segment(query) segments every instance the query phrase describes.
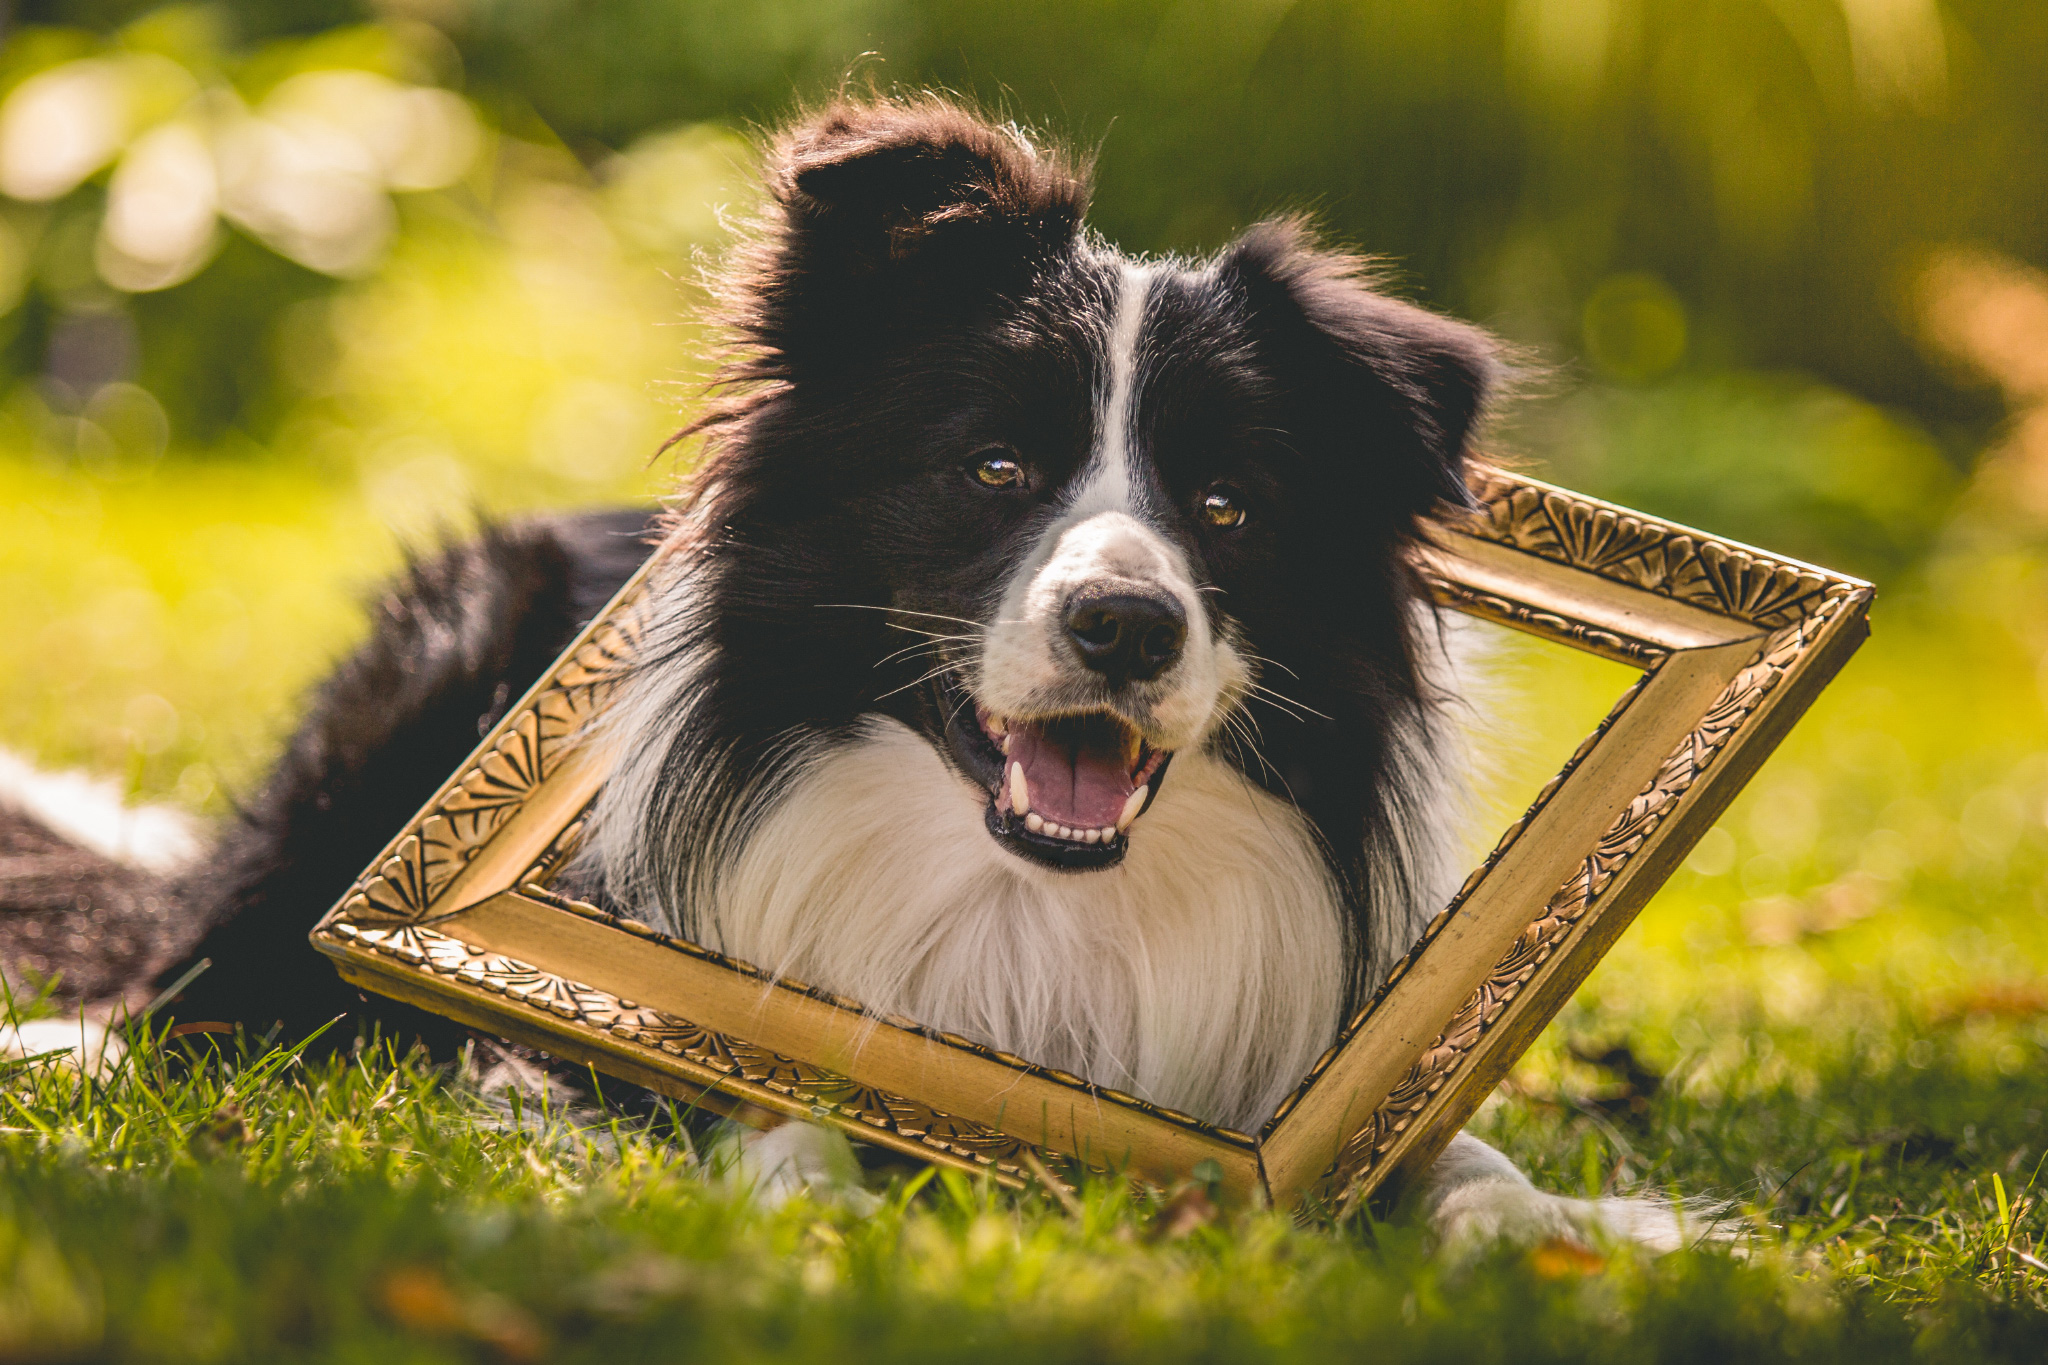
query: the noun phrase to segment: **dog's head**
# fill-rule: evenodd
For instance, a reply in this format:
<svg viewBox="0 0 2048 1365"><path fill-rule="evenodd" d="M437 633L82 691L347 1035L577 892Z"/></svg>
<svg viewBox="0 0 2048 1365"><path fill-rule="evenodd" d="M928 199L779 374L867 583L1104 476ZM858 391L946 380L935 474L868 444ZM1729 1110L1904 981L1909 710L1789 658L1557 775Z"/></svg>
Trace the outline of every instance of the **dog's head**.
<svg viewBox="0 0 2048 1365"><path fill-rule="evenodd" d="M733 274L728 304L743 346L727 374L737 392L704 423L717 438L696 505L719 565L719 640L732 664L729 708L763 730L833 730L879 710L920 729L984 801L989 834L1023 858L1071 870L1119 863L1177 754L1204 748L1235 760L1250 779L1301 805L1346 863L1381 805L1396 714L1415 700L1413 594L1400 553L1422 517L1465 498L1466 443L1497 362L1484 334L1379 293L1359 261L1315 246L1298 222L1263 222L1209 261L1132 260L1083 229L1086 181L1072 164L947 103L922 101L835 106L783 136L770 152L770 215Z"/></svg>

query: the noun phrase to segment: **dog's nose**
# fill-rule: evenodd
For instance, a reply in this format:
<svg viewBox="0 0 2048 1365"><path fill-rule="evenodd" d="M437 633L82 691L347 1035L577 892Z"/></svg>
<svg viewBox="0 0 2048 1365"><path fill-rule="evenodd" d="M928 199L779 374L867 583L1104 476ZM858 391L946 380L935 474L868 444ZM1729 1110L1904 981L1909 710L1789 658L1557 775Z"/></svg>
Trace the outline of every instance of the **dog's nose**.
<svg viewBox="0 0 2048 1365"><path fill-rule="evenodd" d="M1186 617L1179 603L1169 596L1133 593L1090 594L1083 592L1069 600L1066 622L1069 637L1081 661L1113 687L1154 678L1179 660L1186 634Z"/></svg>

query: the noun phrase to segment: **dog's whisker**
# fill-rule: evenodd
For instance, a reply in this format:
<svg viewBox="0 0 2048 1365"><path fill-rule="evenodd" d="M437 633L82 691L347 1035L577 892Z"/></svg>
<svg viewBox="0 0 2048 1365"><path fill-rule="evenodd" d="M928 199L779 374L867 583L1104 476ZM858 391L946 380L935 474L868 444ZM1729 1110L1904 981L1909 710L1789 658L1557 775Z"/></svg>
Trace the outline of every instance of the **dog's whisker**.
<svg viewBox="0 0 2048 1365"><path fill-rule="evenodd" d="M959 672L964 666L964 661L949 661L933 669L916 679L881 694L875 700L880 701L909 690L947 674Z"/></svg>
<svg viewBox="0 0 2048 1365"><path fill-rule="evenodd" d="M877 669L883 668L900 658L944 658L943 654L934 653L935 646L921 646L916 648L897 651L875 662L871 667Z"/></svg>
<svg viewBox="0 0 2048 1365"><path fill-rule="evenodd" d="M1300 680L1300 675L1295 670L1280 662L1265 656L1254 653L1246 653L1244 657L1251 661L1281 669L1295 679Z"/></svg>
<svg viewBox="0 0 2048 1365"><path fill-rule="evenodd" d="M1222 724L1240 758L1248 756L1277 779L1278 775L1264 753L1264 734L1257 717L1246 704L1250 694L1240 691L1228 699L1226 708L1222 713Z"/></svg>
<svg viewBox="0 0 2048 1365"><path fill-rule="evenodd" d="M986 629L982 623L966 618L939 613L919 611L906 608L873 604L827 603L815 603L816 608L827 609L867 610L946 621L968 626L978 631Z"/></svg>
<svg viewBox="0 0 2048 1365"><path fill-rule="evenodd" d="M1242 727L1247 723L1255 725L1248 716L1240 715L1233 726L1231 717L1226 716L1226 725L1230 727L1231 736L1237 743L1241 755L1247 754L1257 762L1287 794L1290 801L1294 799L1290 784L1286 781L1285 777L1267 758L1258 742L1248 735ZM1240 772L1240 779L1249 784L1252 780L1249 774Z"/></svg>
<svg viewBox="0 0 2048 1365"><path fill-rule="evenodd" d="M934 639L959 640L980 638L980 634L970 635L947 634L893 621L885 623L886 628Z"/></svg>
<svg viewBox="0 0 2048 1365"><path fill-rule="evenodd" d="M927 642L904 647L883 657L873 666L880 667L898 658L940 650L946 643L971 641L974 637L956 636L934 636Z"/></svg>
<svg viewBox="0 0 2048 1365"><path fill-rule="evenodd" d="M972 703L972 698L964 688L961 696L947 716L946 723L950 727L968 707Z"/></svg>
<svg viewBox="0 0 2048 1365"><path fill-rule="evenodd" d="M1291 785L1265 755L1257 731L1256 720L1243 710L1234 707L1223 715L1223 725L1239 755L1256 761L1288 795L1289 801L1293 800ZM1250 781L1249 774L1241 774L1246 781Z"/></svg>
<svg viewBox="0 0 2048 1365"><path fill-rule="evenodd" d="M1248 690L1280 709L1285 710L1297 720L1304 719L1296 711L1303 712L1325 720L1334 720L1327 713L1256 682L1246 683Z"/></svg>
<svg viewBox="0 0 2048 1365"><path fill-rule="evenodd" d="M1305 722L1308 716L1294 709L1282 700L1278 700L1249 689L1246 695L1250 698L1262 701L1271 706L1289 719L1298 722Z"/></svg>

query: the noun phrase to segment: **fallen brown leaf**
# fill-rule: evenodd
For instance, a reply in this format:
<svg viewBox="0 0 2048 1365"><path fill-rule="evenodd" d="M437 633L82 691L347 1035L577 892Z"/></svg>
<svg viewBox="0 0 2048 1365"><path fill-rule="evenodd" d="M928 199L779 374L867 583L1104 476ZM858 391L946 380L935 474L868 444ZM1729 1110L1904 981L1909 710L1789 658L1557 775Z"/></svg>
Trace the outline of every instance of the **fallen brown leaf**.
<svg viewBox="0 0 2048 1365"><path fill-rule="evenodd" d="M1218 1216L1218 1209L1202 1184L1192 1183L1183 1186L1170 1197L1154 1217L1147 1231L1148 1240L1154 1241L1183 1239L1199 1228L1212 1224Z"/></svg>
<svg viewBox="0 0 2048 1365"><path fill-rule="evenodd" d="M1530 1265L1541 1278L1556 1279L1594 1274L1606 1267L1606 1259L1586 1246L1564 1238L1552 1238L1540 1244L1530 1252Z"/></svg>

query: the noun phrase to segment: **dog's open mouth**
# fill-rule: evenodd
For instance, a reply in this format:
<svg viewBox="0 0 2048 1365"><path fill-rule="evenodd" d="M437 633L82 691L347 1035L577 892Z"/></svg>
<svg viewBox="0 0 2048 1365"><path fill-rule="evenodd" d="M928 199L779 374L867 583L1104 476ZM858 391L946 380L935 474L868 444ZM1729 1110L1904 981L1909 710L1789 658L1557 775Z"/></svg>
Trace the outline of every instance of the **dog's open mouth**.
<svg viewBox="0 0 2048 1365"><path fill-rule="evenodd" d="M1128 847L1128 831L1145 811L1162 784L1170 753L1152 748L1132 725L1104 711L1025 720L994 715L952 687L942 685L940 704L948 717L947 739L957 763L990 794L985 819L990 833L1014 852L1046 865L1075 870L1106 868L1120 863Z"/></svg>

